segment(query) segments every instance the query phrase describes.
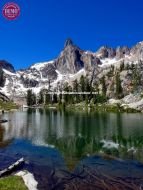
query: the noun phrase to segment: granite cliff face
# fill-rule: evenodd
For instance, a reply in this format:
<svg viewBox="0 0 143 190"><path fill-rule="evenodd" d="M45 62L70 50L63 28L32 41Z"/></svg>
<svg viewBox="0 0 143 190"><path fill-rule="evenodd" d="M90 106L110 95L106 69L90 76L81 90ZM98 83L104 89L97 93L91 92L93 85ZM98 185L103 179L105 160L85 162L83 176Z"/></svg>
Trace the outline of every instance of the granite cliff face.
<svg viewBox="0 0 143 190"><path fill-rule="evenodd" d="M74 74L80 70L84 67L84 63L81 58L83 53L83 51L78 48L78 47L74 45L72 41L69 38L65 43L64 49L63 50L60 54L58 58L57 58L55 62L55 67L56 65L57 70L63 74L70 74L68 73Z"/></svg>
<svg viewBox="0 0 143 190"><path fill-rule="evenodd" d="M101 63L99 58L97 58L94 54L90 52L86 52L80 49L80 48L73 44L73 43L69 38L65 43L65 45L63 50L59 56L55 61L55 65L56 69L62 73L63 74L74 74L78 72L79 71L84 68L86 71L90 70L96 65Z"/></svg>
<svg viewBox="0 0 143 190"><path fill-rule="evenodd" d="M108 46L104 46L102 47L98 50L96 54L98 55L100 59L109 58L114 58L116 55L116 50L114 48L106 47Z"/></svg>
<svg viewBox="0 0 143 190"><path fill-rule="evenodd" d="M104 75L107 89L107 94L110 98L114 97L115 78L117 71L119 74L124 95L130 94L133 90L134 83L136 79L136 75L139 76L139 81L136 89L140 94L143 89L143 42L140 42L131 48L125 47L127 46L122 47L112 48L105 46L101 47L97 52L86 51L81 49L73 43L71 39L67 39L65 43L64 47L59 56L55 59L47 62L37 63L28 68L28 69L16 71L16 72L11 64L5 61L0 61L0 66L3 70L5 79L5 86L0 88L0 92L4 93L11 98L16 97L24 97L28 89L32 89L35 93L39 93L40 89L48 89L50 85L51 89L57 89L58 85L63 84L67 82L71 85L75 79L79 80L82 75L86 76L90 79L93 78L93 85L98 85L100 91L101 87L100 81Z"/></svg>

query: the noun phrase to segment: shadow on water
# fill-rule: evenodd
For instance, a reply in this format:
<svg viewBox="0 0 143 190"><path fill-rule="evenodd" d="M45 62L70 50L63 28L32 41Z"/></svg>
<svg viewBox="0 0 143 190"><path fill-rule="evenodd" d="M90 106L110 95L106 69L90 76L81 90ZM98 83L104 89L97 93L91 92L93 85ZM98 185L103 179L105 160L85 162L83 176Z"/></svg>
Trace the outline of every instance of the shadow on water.
<svg viewBox="0 0 143 190"><path fill-rule="evenodd" d="M33 173L39 183L38 188L42 190L55 189L100 189L112 190L127 189L142 189L143 177L143 165L134 160L143 161L143 130L142 126L143 120L143 115L138 113L139 114L92 113L80 113L66 112L54 110L38 110L34 109L32 110L15 112L11 113L7 113L2 116L2 119L7 119L10 121L0 126L0 165L1 170L19 158L24 157L26 161L24 167Z"/></svg>

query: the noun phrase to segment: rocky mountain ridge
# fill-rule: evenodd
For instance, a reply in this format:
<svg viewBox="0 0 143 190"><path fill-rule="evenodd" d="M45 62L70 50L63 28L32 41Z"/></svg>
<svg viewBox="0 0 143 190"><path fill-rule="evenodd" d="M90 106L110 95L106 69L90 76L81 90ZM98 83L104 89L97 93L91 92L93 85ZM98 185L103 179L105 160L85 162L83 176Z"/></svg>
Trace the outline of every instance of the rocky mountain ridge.
<svg viewBox="0 0 143 190"><path fill-rule="evenodd" d="M0 60L0 67L1 69L5 69L11 72L15 73L15 69L14 69L13 65L8 62L4 60Z"/></svg>
<svg viewBox="0 0 143 190"><path fill-rule="evenodd" d="M67 82L71 85L75 79L79 80L82 75L87 76L90 81L93 77L93 85L98 86L99 90L101 89L100 79L105 75L105 80L107 88L107 95L110 99L114 97L115 76L118 71L120 76L120 77L124 95L127 95L133 92L133 82L134 68L140 77L140 84L137 85L137 91L141 93L143 86L142 87L143 75L143 42L140 42L131 48L125 47L112 48L105 46L101 47L97 52L86 51L82 50L72 42L69 38L65 43L64 48L56 59L51 61L41 63L37 63L25 70L15 71L12 65L4 61L0 61L0 66L4 72L5 82L4 86L0 88L0 92L5 94L12 99L16 97L25 97L27 90L32 89L37 95L41 89L48 89L50 85L50 87L57 90L58 86L60 86Z"/></svg>

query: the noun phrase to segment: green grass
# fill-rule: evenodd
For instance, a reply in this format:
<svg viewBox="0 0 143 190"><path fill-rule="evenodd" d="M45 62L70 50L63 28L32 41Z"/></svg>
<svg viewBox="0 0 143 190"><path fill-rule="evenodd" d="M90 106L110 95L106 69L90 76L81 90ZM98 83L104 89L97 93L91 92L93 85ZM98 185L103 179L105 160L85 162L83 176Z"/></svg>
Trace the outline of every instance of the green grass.
<svg viewBox="0 0 143 190"><path fill-rule="evenodd" d="M116 113L118 112L125 113L123 112L128 113L134 113L141 112L137 110L132 108L126 108L122 107L118 104L111 105L106 103L90 104L89 108L85 102L81 102L83 103L75 104L67 105L66 108L67 110L80 111L84 112L89 111L89 110L95 112L93 111L98 112L114 112Z"/></svg>
<svg viewBox="0 0 143 190"><path fill-rule="evenodd" d="M28 190L23 181L21 177L15 176L11 176L9 177L1 178L0 181L0 190Z"/></svg>
<svg viewBox="0 0 143 190"><path fill-rule="evenodd" d="M3 102L1 99L0 102L0 110L6 110L17 109L18 107L15 103L11 102Z"/></svg>

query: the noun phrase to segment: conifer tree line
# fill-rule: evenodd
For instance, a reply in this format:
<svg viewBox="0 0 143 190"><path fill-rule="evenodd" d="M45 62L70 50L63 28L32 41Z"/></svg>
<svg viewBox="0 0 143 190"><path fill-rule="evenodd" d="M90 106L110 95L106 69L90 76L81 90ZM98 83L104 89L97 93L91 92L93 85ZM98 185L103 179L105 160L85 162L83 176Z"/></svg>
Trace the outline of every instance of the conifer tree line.
<svg viewBox="0 0 143 190"><path fill-rule="evenodd" d="M46 90L47 89L42 89L37 97L36 96L32 91L33 90L28 90L27 93L27 105L30 106L37 104L43 104L47 105L53 103L66 104L66 103L70 104L79 103L86 100L87 102L90 97L90 95L81 94L62 94L63 91L64 92L76 92L74 93L81 92L91 92L91 87L89 83L89 81L86 77L82 76L81 75L80 81L75 80L73 83L73 85L71 86L67 83L66 82L62 88L61 93L61 94L50 94L47 92L51 92L50 89Z"/></svg>
<svg viewBox="0 0 143 190"><path fill-rule="evenodd" d="M65 92L73 92L73 94L49 94L50 90L41 90L38 96L36 98L36 95L30 90L27 91L27 105L30 106L37 104L43 104L47 105L52 103L52 104L56 103L63 104L75 104L86 101L87 104L91 102L95 104L96 103L102 103L107 101L107 97L106 94L107 90L105 76L102 77L100 81L101 88L101 92L99 92L99 85L96 85L98 84L92 86L88 78L84 76L81 76L79 81L76 79L71 86L67 83L64 84L62 91ZM118 72L116 75L116 97L119 99L122 93L122 90L120 78ZM78 92L87 92L90 94L76 94ZM94 93L92 92L96 92L96 94Z"/></svg>
<svg viewBox="0 0 143 190"><path fill-rule="evenodd" d="M91 103L91 102L95 104L98 103L103 103L107 101L107 87L106 80L105 76L102 77L98 83L91 85L91 81L87 78L89 77L81 76L79 82L76 78L75 82L74 80L71 87L68 83L66 83L64 84L61 91L61 94L49 94L50 91L51 93L50 89L42 89L38 95L37 96L30 90L27 91L27 105L30 106L35 105L39 105L43 104L45 105L57 103L60 104L66 104L64 105L71 104L75 104L79 103L84 102L87 104ZM118 72L116 72L115 77L115 90L114 88L115 94L115 96L118 100L118 98L122 98L123 92L122 85L121 87L120 73ZM71 92L74 94L62 94L62 92ZM85 94L81 93L80 95L80 92L87 92L90 94ZM137 78L136 75L135 73L135 78ZM79 92L79 94L77 94L75 93Z"/></svg>

